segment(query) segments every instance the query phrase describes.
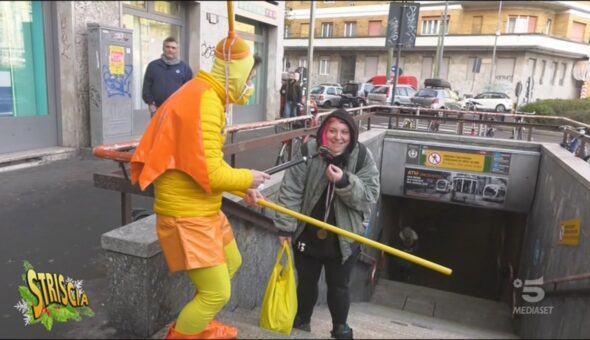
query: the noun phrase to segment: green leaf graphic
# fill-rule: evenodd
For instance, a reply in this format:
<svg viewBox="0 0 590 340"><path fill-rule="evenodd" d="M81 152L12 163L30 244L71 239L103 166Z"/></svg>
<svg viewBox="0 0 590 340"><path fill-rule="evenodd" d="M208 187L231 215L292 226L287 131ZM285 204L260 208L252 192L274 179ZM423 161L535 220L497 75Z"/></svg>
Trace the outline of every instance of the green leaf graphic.
<svg viewBox="0 0 590 340"><path fill-rule="evenodd" d="M53 326L53 319L46 314L44 312L41 317L41 322L45 327L50 332Z"/></svg>
<svg viewBox="0 0 590 340"><path fill-rule="evenodd" d="M48 311L50 312L52 317L55 321L62 322L66 322L69 318L70 313L67 309L62 307L61 305L57 304L54 303L47 307Z"/></svg>
<svg viewBox="0 0 590 340"><path fill-rule="evenodd" d="M19 286L19 292L22 298L26 300L29 305L29 306L36 305L38 302L37 298L32 294L28 287L24 286Z"/></svg>
<svg viewBox="0 0 590 340"><path fill-rule="evenodd" d="M34 319L31 307L27 312L27 314L29 317L29 325L31 325L39 323L42 320L40 319Z"/></svg>
<svg viewBox="0 0 590 340"><path fill-rule="evenodd" d="M94 317L95 315L95 313L89 307L83 306L85 307L79 307L78 309L81 315L89 317Z"/></svg>
<svg viewBox="0 0 590 340"><path fill-rule="evenodd" d="M24 274L21 275L23 282L27 283L26 278L26 273L27 273L29 269L34 269L34 267L26 260L24 260L23 263L24 270Z"/></svg>

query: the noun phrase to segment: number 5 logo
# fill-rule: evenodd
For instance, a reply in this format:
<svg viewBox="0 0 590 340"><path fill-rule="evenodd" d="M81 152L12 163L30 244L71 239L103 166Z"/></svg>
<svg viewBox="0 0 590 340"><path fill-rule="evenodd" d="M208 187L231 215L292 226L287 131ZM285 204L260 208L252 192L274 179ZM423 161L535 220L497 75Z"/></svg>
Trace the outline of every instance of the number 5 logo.
<svg viewBox="0 0 590 340"><path fill-rule="evenodd" d="M523 287L522 281L523 280L518 279L514 280L513 285L516 288L523 288L522 297L526 302L535 303L541 301L544 297L545 293L543 289L540 287L543 283L543 277L533 280L525 280Z"/></svg>

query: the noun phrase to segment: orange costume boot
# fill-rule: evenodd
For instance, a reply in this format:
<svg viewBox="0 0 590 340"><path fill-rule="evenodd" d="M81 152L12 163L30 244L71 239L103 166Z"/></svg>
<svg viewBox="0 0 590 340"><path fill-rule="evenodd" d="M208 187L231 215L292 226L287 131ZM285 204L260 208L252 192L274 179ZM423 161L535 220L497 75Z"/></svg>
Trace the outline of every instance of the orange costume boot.
<svg viewBox="0 0 590 340"><path fill-rule="evenodd" d="M226 325L216 320L212 320L208 325L202 332L195 334L189 335L181 333L175 330L175 323L170 327L166 339L176 339L237 339L238 332L236 328Z"/></svg>

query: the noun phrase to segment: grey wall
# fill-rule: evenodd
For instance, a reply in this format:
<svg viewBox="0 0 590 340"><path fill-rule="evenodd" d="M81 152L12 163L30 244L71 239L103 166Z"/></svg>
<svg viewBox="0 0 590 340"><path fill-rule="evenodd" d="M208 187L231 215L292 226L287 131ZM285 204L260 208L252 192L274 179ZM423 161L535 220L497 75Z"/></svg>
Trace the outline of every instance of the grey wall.
<svg viewBox="0 0 590 340"><path fill-rule="evenodd" d="M541 162L535 199L527 224L522 250L520 269L517 277L523 280L543 277L545 281L562 277L590 272L590 254L589 250L590 236L588 229L590 225L590 166L555 144L543 144ZM546 296L541 302L528 304L526 306L546 306L553 307L551 315L519 315L519 334L525 338L590 338L590 296L586 294L578 297ZM559 223L563 220L581 218L581 233L578 246L565 246L559 244ZM589 279L571 283L560 284L557 289L588 288L590 284ZM545 292L550 291L552 287L544 286Z"/></svg>

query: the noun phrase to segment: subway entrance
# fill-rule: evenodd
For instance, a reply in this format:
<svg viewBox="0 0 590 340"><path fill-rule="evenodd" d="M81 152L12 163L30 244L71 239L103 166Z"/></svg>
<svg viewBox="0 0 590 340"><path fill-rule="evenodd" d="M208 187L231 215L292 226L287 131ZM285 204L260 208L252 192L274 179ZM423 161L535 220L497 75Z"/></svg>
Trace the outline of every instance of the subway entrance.
<svg viewBox="0 0 590 340"><path fill-rule="evenodd" d="M486 299L510 301L510 285L518 267L520 252L526 221L526 215L521 213L487 209L407 198L383 196L379 222L382 228L381 242L404 251L409 250L415 255L453 269L452 276L446 276L396 257L385 255L382 259L382 278ZM403 233L406 227L413 231L417 239L412 247L405 246L404 241L411 233Z"/></svg>

